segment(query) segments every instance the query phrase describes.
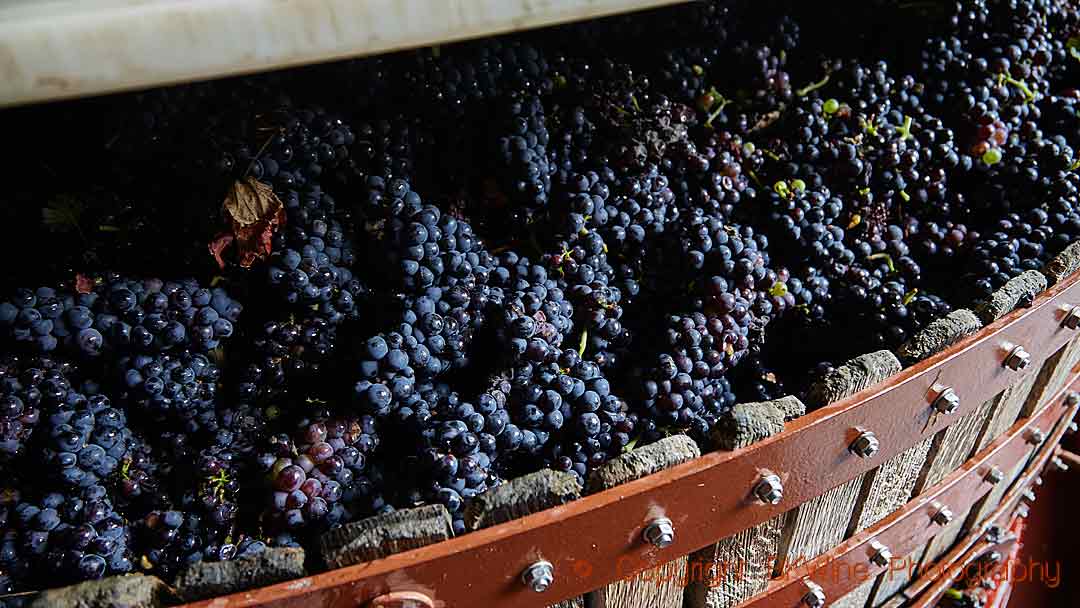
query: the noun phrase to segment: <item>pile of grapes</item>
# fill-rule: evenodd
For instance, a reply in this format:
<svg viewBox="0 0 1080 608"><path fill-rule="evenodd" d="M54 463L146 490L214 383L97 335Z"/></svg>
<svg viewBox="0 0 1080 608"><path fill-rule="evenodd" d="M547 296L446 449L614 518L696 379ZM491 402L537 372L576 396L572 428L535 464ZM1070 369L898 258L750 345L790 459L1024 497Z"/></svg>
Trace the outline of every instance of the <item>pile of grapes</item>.
<svg viewBox="0 0 1080 608"><path fill-rule="evenodd" d="M308 546L331 527L398 508L441 502L463 534L463 504L505 480L548 467L580 478L619 454L672 434L687 433L708 449L711 427L736 403L801 394L825 369L868 351L897 348L934 319L984 299L1018 273L1040 267L1080 235L1080 7L1069 0L967 0L956 2L730 0L703 2L503 37L243 78L5 111L0 118L10 142L3 211L5 282L0 297L0 589L12 603L24 592L131 571L170 579L192 561L233 559L274 546Z"/></svg>

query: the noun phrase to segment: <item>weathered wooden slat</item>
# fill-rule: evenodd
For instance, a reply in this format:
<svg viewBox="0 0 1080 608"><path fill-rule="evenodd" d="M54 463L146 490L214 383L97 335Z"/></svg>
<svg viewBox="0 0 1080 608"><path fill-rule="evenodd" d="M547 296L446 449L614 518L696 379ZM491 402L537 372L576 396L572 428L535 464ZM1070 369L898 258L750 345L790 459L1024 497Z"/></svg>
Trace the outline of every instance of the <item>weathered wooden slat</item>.
<svg viewBox="0 0 1080 608"><path fill-rule="evenodd" d="M872 608L881 608L886 605L918 575L918 567L926 547L924 544L904 557L895 558L889 568L878 577L868 605Z"/></svg>
<svg viewBox="0 0 1080 608"><path fill-rule="evenodd" d="M773 574L779 576L796 565L817 557L843 540L848 532L864 480L864 475L835 487L824 494L795 508L788 512ZM884 350L865 354L848 361L814 383L807 392L807 406L820 407L844 398L884 380L900 371L902 366L894 354Z"/></svg>
<svg viewBox="0 0 1080 608"><path fill-rule="evenodd" d="M895 457L884 463L864 476L859 500L856 505L849 528L847 537L871 526L908 503L934 438L927 438Z"/></svg>
<svg viewBox="0 0 1080 608"><path fill-rule="evenodd" d="M452 519L442 504L435 504L408 509L404 509L345 524L326 533L320 538L320 553L326 565L331 568L339 568L362 562L383 558L393 554L440 542L453 536Z"/></svg>
<svg viewBox="0 0 1080 608"><path fill-rule="evenodd" d="M867 603L875 584L875 579L870 579L836 601L826 604L831 608L863 608Z"/></svg>
<svg viewBox="0 0 1080 608"><path fill-rule="evenodd" d="M953 518L953 521L943 527L927 544L919 566L919 571L924 571L933 564L952 547L965 529L970 513L969 509Z"/></svg>
<svg viewBox="0 0 1080 608"><path fill-rule="evenodd" d="M1019 415L1026 418L1036 411L1063 388L1072 376L1072 370L1080 360L1080 338L1071 341L1065 345L1056 353L1046 360L1040 370L1037 378Z"/></svg>
<svg viewBox="0 0 1080 608"><path fill-rule="evenodd" d="M884 603L880 608L901 608L909 599L901 594L897 594Z"/></svg>
<svg viewBox="0 0 1080 608"><path fill-rule="evenodd" d="M940 432L935 436L928 455L926 463L913 490L914 495L920 493L923 489L939 482L965 462L974 454L976 445L1003 395L999 395L982 403L974 410L965 415L958 421Z"/></svg>
<svg viewBox="0 0 1080 608"><path fill-rule="evenodd" d="M986 427L982 433L976 445L976 452L980 451L1004 433L1015 423L1024 404L1037 378L1037 373L1033 371L1026 374L1003 392Z"/></svg>
<svg viewBox="0 0 1080 608"><path fill-rule="evenodd" d="M591 606L610 608L682 608L689 556L683 556L674 560L657 566L628 579L621 580L588 594L587 603ZM692 439L679 434L622 455L595 470L588 480L589 491L602 491L693 459L700 456L700 450Z"/></svg>
<svg viewBox="0 0 1080 608"><path fill-rule="evenodd" d="M1051 283L1057 283L1080 268L1080 241L1071 244L1055 257L1045 264L1042 272L1047 276Z"/></svg>
<svg viewBox="0 0 1080 608"><path fill-rule="evenodd" d="M1003 497L1026 468L1029 459L1034 452L1034 447L1027 451L1026 456L1018 461L1011 470L1006 472L1004 480L996 485L985 497L975 504L965 524L965 529L970 529L982 522L999 506Z"/></svg>
<svg viewBox="0 0 1080 608"><path fill-rule="evenodd" d="M896 349L895 353L902 363L911 365L947 348L962 338L979 330L983 325L973 311L966 309L958 309L943 317L932 322L922 330L913 336L905 343Z"/></svg>
<svg viewBox="0 0 1080 608"><path fill-rule="evenodd" d="M174 584L177 594L183 601L193 601L235 593L241 591L302 577L306 574L304 568L305 554L303 549L274 547L265 550L253 556L218 562L197 562L186 567L177 577Z"/></svg>
<svg viewBox="0 0 1080 608"><path fill-rule="evenodd" d="M719 419L712 432L711 440L718 449L733 450L748 446L767 437L777 434L783 430L785 421L805 415L805 407L797 397L788 395L779 399L762 402L741 403L734 406Z"/></svg>
<svg viewBox="0 0 1080 608"><path fill-rule="evenodd" d="M689 563L689 582L685 597L687 608L730 608L764 590L771 576L786 516L779 515L766 522L726 538L691 555Z"/></svg>
<svg viewBox="0 0 1080 608"><path fill-rule="evenodd" d="M817 557L833 547L844 539L858 498L862 482L861 476L832 489L821 496L805 503L788 512L776 562L775 575L778 576L793 567Z"/></svg>
<svg viewBox="0 0 1080 608"><path fill-rule="evenodd" d="M467 504L462 518L467 531L474 531L568 503L580 497L581 487L573 474L545 469L509 481L478 495Z"/></svg>
<svg viewBox="0 0 1080 608"><path fill-rule="evenodd" d="M33 597L28 604L30 608L78 608L122 606L126 608L157 608L175 603L175 598L165 583L156 577L139 574L130 574L110 577L99 580L88 581L74 585L47 590ZM9 605L26 605L14 602Z"/></svg>
<svg viewBox="0 0 1080 608"><path fill-rule="evenodd" d="M684 557L666 563L646 571L637 576L619 581L607 586L602 594L592 593L590 606L597 608L676 608L682 607L688 569L688 558Z"/></svg>
<svg viewBox="0 0 1080 608"><path fill-rule="evenodd" d="M1048 283L1047 277L1035 270L1028 270L1009 280L1005 285L993 292L990 298L977 306L974 311L984 324L989 324L1008 313L1017 308L1029 305L1035 296L1046 290Z"/></svg>

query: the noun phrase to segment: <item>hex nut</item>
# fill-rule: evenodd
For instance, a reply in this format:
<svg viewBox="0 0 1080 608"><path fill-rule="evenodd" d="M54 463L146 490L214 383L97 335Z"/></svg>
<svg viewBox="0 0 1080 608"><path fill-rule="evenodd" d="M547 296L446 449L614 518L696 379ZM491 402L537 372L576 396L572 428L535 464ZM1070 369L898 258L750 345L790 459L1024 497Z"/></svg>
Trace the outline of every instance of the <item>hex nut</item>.
<svg viewBox="0 0 1080 608"><path fill-rule="evenodd" d="M658 548L662 549L668 547L674 542L675 534L672 521L665 517L651 520L642 533L643 539L648 543Z"/></svg>
<svg viewBox="0 0 1080 608"><path fill-rule="evenodd" d="M542 593L548 589L554 581L553 565L549 562L544 560L540 560L532 564L523 572L521 577L524 584L533 591L537 593Z"/></svg>
<svg viewBox="0 0 1080 608"><path fill-rule="evenodd" d="M1034 502L1036 500L1036 496L1033 490L1027 489L1022 493L1022 497L1026 500L1030 502Z"/></svg>
<svg viewBox="0 0 1080 608"><path fill-rule="evenodd" d="M849 447L849 451L862 458L869 458L875 455L880 450L880 442L872 431L862 431Z"/></svg>
<svg viewBox="0 0 1080 608"><path fill-rule="evenodd" d="M1075 330L1080 328L1080 306L1072 306L1062 321L1063 326L1069 329Z"/></svg>
<svg viewBox="0 0 1080 608"><path fill-rule="evenodd" d="M1025 369L1031 363L1031 355L1021 346L1015 346L1006 357L1003 363L1005 367L1014 371L1019 371Z"/></svg>
<svg viewBox="0 0 1080 608"><path fill-rule="evenodd" d="M934 510L931 516L931 520L936 524L943 526L948 525L954 518L953 512L946 506L935 501L931 504Z"/></svg>
<svg viewBox="0 0 1080 608"><path fill-rule="evenodd" d="M1076 433L1080 429L1080 425L1075 421L1071 421L1066 428L1066 432L1070 434Z"/></svg>
<svg viewBox="0 0 1080 608"><path fill-rule="evenodd" d="M1004 480L1004 475L1001 469L997 466L993 466L986 474L984 477L984 480L994 486Z"/></svg>
<svg viewBox="0 0 1080 608"><path fill-rule="evenodd" d="M802 599L802 604L810 608L822 608L825 604L826 600L826 596L821 586L809 580L803 580L807 590Z"/></svg>
<svg viewBox="0 0 1080 608"><path fill-rule="evenodd" d="M1069 470L1069 466L1064 460L1057 456L1054 456L1051 460L1051 464L1056 470L1064 472Z"/></svg>
<svg viewBox="0 0 1080 608"><path fill-rule="evenodd" d="M947 414L955 412L958 408L960 404L960 399L958 394L950 387L945 387L937 396L931 405L940 413Z"/></svg>
<svg viewBox="0 0 1080 608"><path fill-rule="evenodd" d="M1066 406L1074 406L1080 403L1080 392L1074 391L1069 391L1066 395L1064 402Z"/></svg>
<svg viewBox="0 0 1080 608"><path fill-rule="evenodd" d="M1027 433L1025 438L1028 443L1034 445L1042 444L1046 439L1046 433L1037 427L1032 427Z"/></svg>
<svg viewBox="0 0 1080 608"><path fill-rule="evenodd" d="M780 503L783 497L783 487L780 478L775 474L770 473L762 476L755 485L753 489L754 495L760 500L765 503L774 505Z"/></svg>
<svg viewBox="0 0 1080 608"><path fill-rule="evenodd" d="M870 555L869 560L874 564L880 567L885 567L889 565L893 557L891 551L884 545L877 541L872 541L870 547L872 552Z"/></svg>

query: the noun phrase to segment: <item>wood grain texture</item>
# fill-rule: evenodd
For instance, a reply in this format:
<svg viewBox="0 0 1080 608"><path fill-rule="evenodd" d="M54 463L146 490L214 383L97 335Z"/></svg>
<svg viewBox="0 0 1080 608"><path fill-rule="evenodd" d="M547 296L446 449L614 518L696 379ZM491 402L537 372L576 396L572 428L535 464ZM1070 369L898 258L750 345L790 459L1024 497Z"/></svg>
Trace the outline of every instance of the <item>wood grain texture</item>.
<svg viewBox="0 0 1080 608"><path fill-rule="evenodd" d="M975 504L966 523L966 529L970 529L987 518L997 507L1006 493L1025 469L1030 458L1034 452L1034 448L1030 448L1025 457L1020 459L1010 471L1006 471L1005 479L994 487L984 498Z"/></svg>
<svg viewBox="0 0 1080 608"><path fill-rule="evenodd" d="M933 564L946 552L953 546L963 531L967 529L967 521L970 514L970 510L956 516L953 521L945 526L927 543L925 552L919 566L919 571L924 571Z"/></svg>
<svg viewBox="0 0 1080 608"><path fill-rule="evenodd" d="M685 605L689 608L730 608L764 590L771 576L786 516L780 514L764 523L723 539L716 544L701 550L691 555L689 565L690 584L686 588Z"/></svg>
<svg viewBox="0 0 1080 608"><path fill-rule="evenodd" d="M977 443L976 451L980 451L1004 433L1015 423L1024 404L1038 376L1037 370L1026 374L1002 393L989 422Z"/></svg>
<svg viewBox="0 0 1080 608"><path fill-rule="evenodd" d="M647 570L631 578L619 581L589 593L587 603L594 608L681 608L686 585L688 556L684 556ZM593 471L588 480L589 491L601 491L643 477L661 470L700 457L700 451L695 442L687 436L677 435L629 452Z"/></svg>
<svg viewBox="0 0 1080 608"><path fill-rule="evenodd" d="M887 571L879 575L868 605L872 608L880 608L885 605L909 584L918 574L918 567L926 547L924 544L902 558L896 559Z"/></svg>
<svg viewBox="0 0 1080 608"><path fill-rule="evenodd" d="M834 488L822 495L788 512L783 537L780 544L775 572L777 576L798 564L813 559L836 545L845 538L860 491L863 479L859 477Z"/></svg>
<svg viewBox="0 0 1080 608"><path fill-rule="evenodd" d="M631 578L622 580L609 585L599 594L590 594L590 606L597 608L678 608L682 606L686 583L688 556L684 556Z"/></svg>
<svg viewBox="0 0 1080 608"><path fill-rule="evenodd" d="M886 462L864 476L859 500L856 505L848 530L848 536L870 527L900 508L908 502L927 457L933 438L928 438Z"/></svg>
<svg viewBox="0 0 1080 608"><path fill-rule="evenodd" d="M965 462L975 453L976 444L987 426L1002 394L982 403L974 410L963 416L959 421L943 430L935 436L927 457L926 463L913 490L913 495L919 494L926 488L939 482Z"/></svg>
<svg viewBox="0 0 1080 608"><path fill-rule="evenodd" d="M831 608L864 608L875 585L875 580L872 579L862 584L858 587L844 596L833 602L826 604Z"/></svg>
<svg viewBox="0 0 1080 608"><path fill-rule="evenodd" d="M1057 352L1045 361L1031 390L1026 401L1020 411L1020 416L1027 417L1036 411L1065 386L1072 374L1072 370L1080 359L1080 338L1071 341L1065 345Z"/></svg>
<svg viewBox="0 0 1080 608"><path fill-rule="evenodd" d="M550 605L549 608L585 608L584 596L580 596L578 597L569 599L554 605Z"/></svg>

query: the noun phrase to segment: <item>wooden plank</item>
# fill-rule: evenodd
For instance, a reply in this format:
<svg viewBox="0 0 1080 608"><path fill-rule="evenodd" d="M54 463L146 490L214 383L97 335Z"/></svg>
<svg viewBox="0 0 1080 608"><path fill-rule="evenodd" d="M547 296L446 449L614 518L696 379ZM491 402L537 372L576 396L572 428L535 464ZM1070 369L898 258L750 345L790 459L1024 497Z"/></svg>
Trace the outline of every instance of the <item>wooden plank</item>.
<svg viewBox="0 0 1080 608"><path fill-rule="evenodd" d="M846 595L831 603L826 603L831 608L863 608L867 603L876 581L872 579L867 581Z"/></svg>
<svg viewBox="0 0 1080 608"><path fill-rule="evenodd" d="M1071 341L1065 345L1057 352L1045 361L1020 413L1021 417L1027 417L1036 411L1063 388L1072 376L1074 368L1080 360L1080 338Z"/></svg>
<svg viewBox="0 0 1080 608"><path fill-rule="evenodd" d="M966 523L965 529L970 529L985 520L998 506L1002 498L1025 469L1031 456L1034 452L1034 447L1029 447L1026 456L1018 461L1011 470L1006 472L1004 480L996 485L988 494L973 507Z"/></svg>
<svg viewBox="0 0 1080 608"><path fill-rule="evenodd" d="M606 587L602 598L589 604L596 608L612 608L616 607L633 608L677 608L682 606L687 574L688 557L684 556L661 565L634 577L616 582Z"/></svg>
<svg viewBox="0 0 1080 608"><path fill-rule="evenodd" d="M686 589L685 604L688 608L731 608L764 590L772 574L786 515L779 515L766 522L726 538L691 555L689 565L689 584Z"/></svg>
<svg viewBox="0 0 1080 608"><path fill-rule="evenodd" d="M776 577L797 565L817 557L835 546L844 539L858 498L863 479L859 477L832 489L824 494L793 509L787 513L784 533L780 543L775 571Z"/></svg>
<svg viewBox="0 0 1080 608"><path fill-rule="evenodd" d="M1037 373L1033 371L1026 374L1002 393L989 422L976 445L976 452L980 451L1008 430L1016 421L1025 402L1037 378Z"/></svg>
<svg viewBox="0 0 1080 608"><path fill-rule="evenodd" d="M688 565L688 556L682 556L669 562L660 564L633 577L618 581L588 594L587 602L590 606L608 608L682 608ZM593 492L600 491L646 476L661 470L700 457L700 450L692 439L683 435L676 435L624 454L596 469L591 473L587 482L588 489Z"/></svg>
<svg viewBox="0 0 1080 608"><path fill-rule="evenodd" d="M431 45L597 17L684 1L678 0L356 0L285 1L277 0L66 0L43 2L36 0L6 0L0 3L0 39L4 42L3 85L0 89L0 106L53 100L240 74Z"/></svg>
<svg viewBox="0 0 1080 608"><path fill-rule="evenodd" d="M907 555L893 561L888 570L879 575L868 605L872 608L881 608L890 601L901 591L918 575L918 567L927 546L923 545Z"/></svg>
<svg viewBox="0 0 1080 608"><path fill-rule="evenodd" d="M859 500L856 504L847 535L850 536L875 524L900 508L908 502L927 457L933 438L927 438L865 475L863 481Z"/></svg>
<svg viewBox="0 0 1080 608"><path fill-rule="evenodd" d="M1003 394L986 401L952 425L941 431L935 436L928 455L926 463L912 492L917 495L925 489L939 482L974 455L976 444L986 428L997 405Z"/></svg>
<svg viewBox="0 0 1080 608"><path fill-rule="evenodd" d="M952 522L943 527L926 546L924 554L918 567L920 571L924 571L933 564L946 552L952 547L965 529L970 509L954 518Z"/></svg>

